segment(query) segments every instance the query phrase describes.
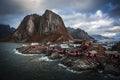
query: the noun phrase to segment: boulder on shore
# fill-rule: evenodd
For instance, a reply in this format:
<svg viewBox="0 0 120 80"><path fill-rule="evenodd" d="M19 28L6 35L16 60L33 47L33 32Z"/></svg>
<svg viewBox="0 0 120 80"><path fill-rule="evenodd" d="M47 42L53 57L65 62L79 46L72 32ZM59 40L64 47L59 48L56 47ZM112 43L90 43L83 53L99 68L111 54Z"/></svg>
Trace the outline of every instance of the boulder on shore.
<svg viewBox="0 0 120 80"><path fill-rule="evenodd" d="M55 52L51 53L51 55L47 58L52 59L60 59L61 57L59 53L58 52Z"/></svg>
<svg viewBox="0 0 120 80"><path fill-rule="evenodd" d="M86 70L95 69L99 64L99 63L91 59L90 60L84 59L79 59L75 61L74 60L74 64L71 68L74 70L80 71L81 70Z"/></svg>
<svg viewBox="0 0 120 80"><path fill-rule="evenodd" d="M97 67L99 64L96 60L83 58L84 59L80 59L75 57L71 57L67 56L69 57L64 57L61 59L61 63L66 66L69 67L71 67L69 68L77 71L84 70L89 70L97 68Z"/></svg>

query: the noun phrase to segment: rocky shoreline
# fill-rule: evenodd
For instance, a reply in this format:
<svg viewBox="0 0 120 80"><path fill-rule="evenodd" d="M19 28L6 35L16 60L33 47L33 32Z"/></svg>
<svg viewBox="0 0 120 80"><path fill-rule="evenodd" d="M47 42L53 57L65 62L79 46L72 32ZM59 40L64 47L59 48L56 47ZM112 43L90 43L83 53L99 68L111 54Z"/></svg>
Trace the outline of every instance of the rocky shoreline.
<svg viewBox="0 0 120 80"><path fill-rule="evenodd" d="M57 51L56 49L52 50L46 45L36 45L32 46L30 45L28 46L23 46L19 48L16 48L16 51L17 49L20 53L25 54L45 54L45 57L46 55L49 59L56 60L56 59L59 60L60 64L62 64L68 67L73 70L77 71L92 70L102 70L103 73L107 74L111 74L115 76L120 76L120 58L112 58L112 59L107 56L104 54L97 54L97 57L89 57L82 53L81 55L72 55L66 54L64 50L62 51Z"/></svg>

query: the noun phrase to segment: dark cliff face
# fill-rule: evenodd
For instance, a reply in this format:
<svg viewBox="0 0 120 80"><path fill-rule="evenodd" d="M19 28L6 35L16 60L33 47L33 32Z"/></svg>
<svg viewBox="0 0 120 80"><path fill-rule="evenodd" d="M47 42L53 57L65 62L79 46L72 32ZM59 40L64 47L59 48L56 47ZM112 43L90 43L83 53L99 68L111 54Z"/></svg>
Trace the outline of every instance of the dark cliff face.
<svg viewBox="0 0 120 80"><path fill-rule="evenodd" d="M39 31L42 32L39 34L49 33L54 32L60 34L66 34L67 32L67 31L63 22L62 18L58 15L49 10L46 10L46 11L41 18L39 27Z"/></svg>
<svg viewBox="0 0 120 80"><path fill-rule="evenodd" d="M2 39L6 37L11 33L16 30L15 29L15 28L10 27L9 25L1 24L0 25L0 39Z"/></svg>
<svg viewBox="0 0 120 80"><path fill-rule="evenodd" d="M55 13L49 10L46 10L44 14L41 16L40 16L36 14L29 15L25 17L19 26L13 34L9 35L6 39L6 41L21 42L33 42L48 41L67 41L72 39L72 38L68 33L66 28L61 17Z"/></svg>
<svg viewBox="0 0 120 80"><path fill-rule="evenodd" d="M68 31L74 39L94 39L92 37L88 35L88 33L83 30L82 30L79 28L76 29L68 27L67 29Z"/></svg>
<svg viewBox="0 0 120 80"><path fill-rule="evenodd" d="M13 34L12 36L11 34L11 40L17 42L26 42L29 38L30 37L34 35L37 31L38 30L39 22L40 18L39 20L40 16L39 15L33 14L31 15L29 15L25 17L17 29Z"/></svg>
<svg viewBox="0 0 120 80"><path fill-rule="evenodd" d="M116 51L120 52L120 41L118 42L112 46L110 50L115 51Z"/></svg>

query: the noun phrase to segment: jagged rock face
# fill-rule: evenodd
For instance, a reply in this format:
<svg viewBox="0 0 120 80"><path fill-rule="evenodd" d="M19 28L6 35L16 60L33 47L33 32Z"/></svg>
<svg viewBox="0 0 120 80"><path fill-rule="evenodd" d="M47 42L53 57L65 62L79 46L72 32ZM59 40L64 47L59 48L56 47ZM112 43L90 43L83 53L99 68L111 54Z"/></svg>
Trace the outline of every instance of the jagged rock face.
<svg viewBox="0 0 120 80"><path fill-rule="evenodd" d="M21 23L18 28L13 34L9 36L8 41L24 42L35 42L38 41L36 42L40 41L38 42L43 41L64 41L71 40L72 38L68 33L66 28L65 27L65 26L61 17L55 13L51 12L53 11L47 10L46 10L44 14L41 16L40 16L36 14L29 15L25 17Z"/></svg>
<svg viewBox="0 0 120 80"><path fill-rule="evenodd" d="M116 51L120 52L120 41L118 42L112 46L110 50L115 51Z"/></svg>
<svg viewBox="0 0 120 80"><path fill-rule="evenodd" d="M92 37L88 35L88 33L83 30L79 29L80 28L76 29L75 29L68 27L67 29L68 31L74 39L94 39Z"/></svg>
<svg viewBox="0 0 120 80"><path fill-rule="evenodd" d="M21 23L16 31L12 34L11 39L12 40L18 42L20 41L23 42L29 39L29 37L33 36L37 31L38 26L39 22L39 17L41 16L34 14L30 15L29 15L25 17Z"/></svg>
<svg viewBox="0 0 120 80"><path fill-rule="evenodd" d="M42 34L54 32L55 34L55 32L59 34L63 34L68 32L67 31L63 22L60 16L48 10L44 13L46 14L42 14L44 15L41 17L39 31L41 35L42 35ZM59 31L58 32L58 30L59 30Z"/></svg>

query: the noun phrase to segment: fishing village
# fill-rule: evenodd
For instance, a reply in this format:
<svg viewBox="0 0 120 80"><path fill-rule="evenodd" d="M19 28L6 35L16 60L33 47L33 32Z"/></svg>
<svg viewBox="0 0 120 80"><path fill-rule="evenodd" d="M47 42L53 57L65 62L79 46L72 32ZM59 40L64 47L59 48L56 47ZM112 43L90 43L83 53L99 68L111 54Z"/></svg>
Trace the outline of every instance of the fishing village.
<svg viewBox="0 0 120 80"><path fill-rule="evenodd" d="M108 49L107 49L101 44L96 41L90 40L83 40L81 41L71 41L59 43L48 42L44 43L27 43L23 45L19 48L16 48L20 53L25 54L45 54L49 59L54 60L59 60L62 65L66 66L71 69L76 71L91 70L102 70L102 72L107 73L113 74L115 75L119 75L120 71L119 69L120 65L119 60L120 62L120 55L118 51L112 51Z"/></svg>

